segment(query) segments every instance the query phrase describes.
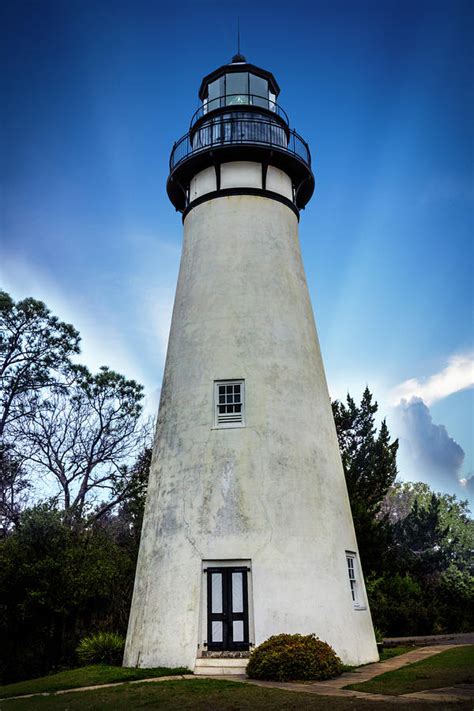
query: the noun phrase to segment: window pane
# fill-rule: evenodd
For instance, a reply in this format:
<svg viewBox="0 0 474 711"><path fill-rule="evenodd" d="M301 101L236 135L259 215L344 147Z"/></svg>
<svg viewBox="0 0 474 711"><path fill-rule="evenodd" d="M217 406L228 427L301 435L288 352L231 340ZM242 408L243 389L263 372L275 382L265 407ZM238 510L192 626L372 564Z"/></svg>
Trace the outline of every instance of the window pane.
<svg viewBox="0 0 474 711"><path fill-rule="evenodd" d="M240 104L248 104L248 73L234 73L226 75L226 95L227 99L226 101L227 105Z"/></svg>
<svg viewBox="0 0 474 711"><path fill-rule="evenodd" d="M220 404L224 404L225 402L225 395L219 395L219 402Z"/></svg>
<svg viewBox="0 0 474 711"><path fill-rule="evenodd" d="M209 84L208 91L208 111L213 110L220 107L221 104L220 97L223 97L225 93L224 86L224 77L222 77Z"/></svg>
<svg viewBox="0 0 474 711"><path fill-rule="evenodd" d="M240 394L240 384L236 384L235 386L234 384L234 393L239 394Z"/></svg>
<svg viewBox="0 0 474 711"><path fill-rule="evenodd" d="M233 621L233 641L236 642L243 642L244 640L244 628L243 621L239 620L237 621Z"/></svg>
<svg viewBox="0 0 474 711"><path fill-rule="evenodd" d="M252 104L263 107L268 108L268 85L266 80L260 77L250 74L250 94L254 96L251 97Z"/></svg>
<svg viewBox="0 0 474 711"><path fill-rule="evenodd" d="M213 621L212 624L212 639L211 641L215 643L218 642L222 642L223 640L223 625L222 621Z"/></svg>
<svg viewBox="0 0 474 711"><path fill-rule="evenodd" d="M232 573L232 612L237 613L243 612L243 572L238 572L236 573Z"/></svg>
<svg viewBox="0 0 474 711"><path fill-rule="evenodd" d="M228 394L232 393L233 387L232 385L227 385L226 388Z"/></svg>
<svg viewBox="0 0 474 711"><path fill-rule="evenodd" d="M235 410L235 412L236 412L240 413L241 411L242 405L240 404L238 404L234 406Z"/></svg>
<svg viewBox="0 0 474 711"><path fill-rule="evenodd" d="M222 573L214 573L210 575L212 580L211 588L212 610L213 613L222 613Z"/></svg>
<svg viewBox="0 0 474 711"><path fill-rule="evenodd" d="M352 598L355 603L357 598L356 584L355 580L351 580L350 583Z"/></svg>

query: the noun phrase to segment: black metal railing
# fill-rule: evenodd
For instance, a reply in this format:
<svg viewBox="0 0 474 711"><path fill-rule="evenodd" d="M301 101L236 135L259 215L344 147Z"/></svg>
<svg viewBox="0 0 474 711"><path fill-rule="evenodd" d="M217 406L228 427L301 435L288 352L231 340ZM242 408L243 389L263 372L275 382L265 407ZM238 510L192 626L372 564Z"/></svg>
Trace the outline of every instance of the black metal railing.
<svg viewBox="0 0 474 711"><path fill-rule="evenodd" d="M289 120L288 116L282 107L268 97L253 94L243 93L238 94L229 94L205 101L198 109L193 116L191 120L190 127L192 128L197 121L207 114L215 110L230 106L238 107L245 106L253 106L266 109L274 113L281 118L289 125Z"/></svg>
<svg viewBox="0 0 474 711"><path fill-rule="evenodd" d="M171 172L183 161L192 156L213 148L231 145L253 145L271 147L294 155L310 167L311 163L311 157L308 145L295 131L284 127L278 122L251 114L252 113L223 114L210 119L201 126L189 132L175 143L170 158L170 168Z"/></svg>

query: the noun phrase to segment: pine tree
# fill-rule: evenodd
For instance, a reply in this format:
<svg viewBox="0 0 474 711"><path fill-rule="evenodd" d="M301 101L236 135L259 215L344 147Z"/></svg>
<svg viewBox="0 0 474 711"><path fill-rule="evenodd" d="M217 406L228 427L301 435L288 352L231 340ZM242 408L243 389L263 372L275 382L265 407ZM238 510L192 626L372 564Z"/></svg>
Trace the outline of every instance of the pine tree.
<svg viewBox="0 0 474 711"><path fill-rule="evenodd" d="M390 542L390 528L386 517L381 512L382 503L397 474L396 459L398 440L390 442L390 434L385 420L383 420L378 433L375 424L375 416L378 406L367 386L358 407L351 396L347 395L347 405L337 400L332 404L337 433L361 559L366 573L383 570L385 554Z"/></svg>

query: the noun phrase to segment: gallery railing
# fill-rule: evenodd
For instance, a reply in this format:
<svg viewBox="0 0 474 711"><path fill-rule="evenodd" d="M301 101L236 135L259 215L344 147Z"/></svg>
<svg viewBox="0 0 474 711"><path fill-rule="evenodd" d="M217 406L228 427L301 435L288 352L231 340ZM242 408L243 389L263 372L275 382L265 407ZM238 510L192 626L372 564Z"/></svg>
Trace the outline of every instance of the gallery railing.
<svg viewBox="0 0 474 711"><path fill-rule="evenodd" d="M199 127L190 131L175 143L170 158L170 169L171 173L182 161L196 154L214 148L233 145L246 145L267 146L294 155L309 167L311 166L311 157L308 145L294 130L282 126L280 122L253 115L248 111L246 115L240 112L234 114L229 112L209 119Z"/></svg>

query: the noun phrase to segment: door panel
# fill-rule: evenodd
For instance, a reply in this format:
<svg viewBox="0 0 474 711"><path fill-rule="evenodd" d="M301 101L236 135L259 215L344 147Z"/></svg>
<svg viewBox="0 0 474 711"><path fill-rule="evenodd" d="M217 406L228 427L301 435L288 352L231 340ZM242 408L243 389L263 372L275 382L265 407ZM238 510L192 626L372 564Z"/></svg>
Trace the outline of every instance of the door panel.
<svg viewBox="0 0 474 711"><path fill-rule="evenodd" d="M248 650L249 646L248 615L248 568L232 568L207 568L208 612L208 634L207 647L209 651L242 650Z"/></svg>

